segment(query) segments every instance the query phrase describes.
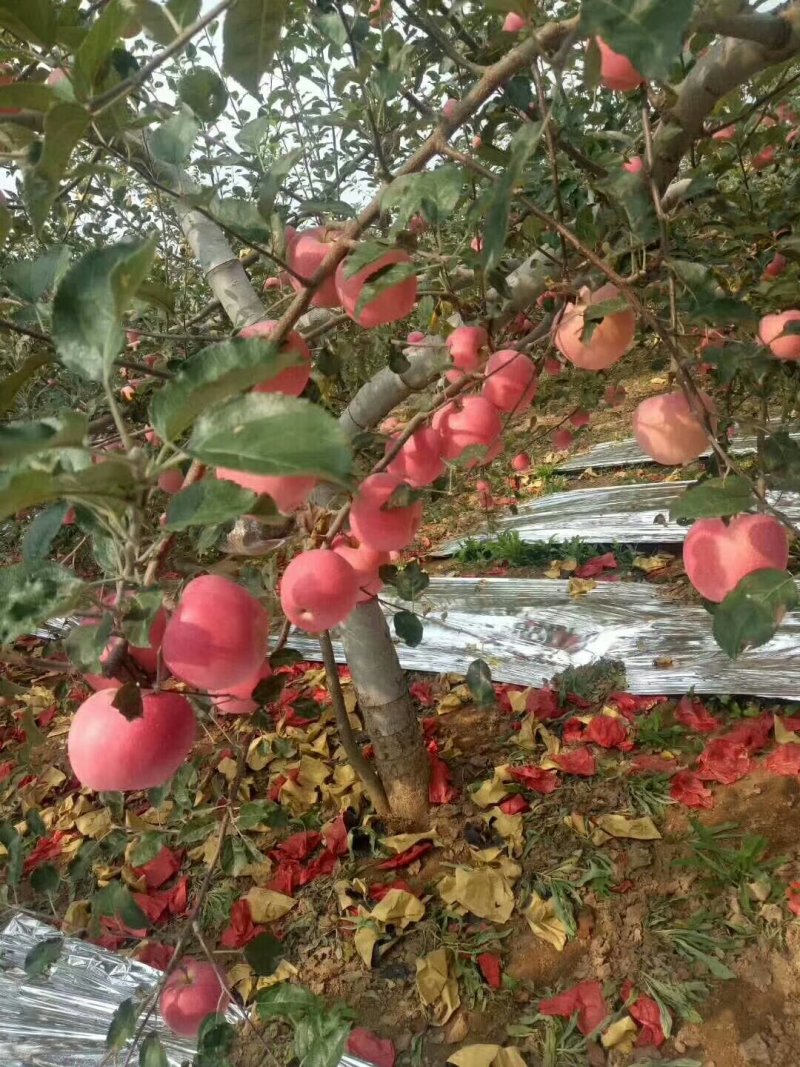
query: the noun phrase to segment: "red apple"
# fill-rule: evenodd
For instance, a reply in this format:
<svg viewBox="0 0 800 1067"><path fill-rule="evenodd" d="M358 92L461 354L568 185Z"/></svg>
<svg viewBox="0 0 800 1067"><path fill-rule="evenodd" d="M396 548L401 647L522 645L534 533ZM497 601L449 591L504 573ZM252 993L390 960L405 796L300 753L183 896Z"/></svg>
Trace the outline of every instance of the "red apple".
<svg viewBox="0 0 800 1067"><path fill-rule="evenodd" d="M684 543L683 560L687 575L694 588L706 599L713 602L721 602L736 586L743 577L755 571L767 568L785 570L788 563L788 536L782 524L772 516L743 514L737 516L727 525L720 519L700 519L693 524Z"/></svg>
<svg viewBox="0 0 800 1067"><path fill-rule="evenodd" d="M213 1014L224 1014L232 999L226 988L222 975L214 965L208 962L184 958L165 981L159 1000L159 1011L166 1025L176 1034L183 1037L196 1037L205 1018Z"/></svg>

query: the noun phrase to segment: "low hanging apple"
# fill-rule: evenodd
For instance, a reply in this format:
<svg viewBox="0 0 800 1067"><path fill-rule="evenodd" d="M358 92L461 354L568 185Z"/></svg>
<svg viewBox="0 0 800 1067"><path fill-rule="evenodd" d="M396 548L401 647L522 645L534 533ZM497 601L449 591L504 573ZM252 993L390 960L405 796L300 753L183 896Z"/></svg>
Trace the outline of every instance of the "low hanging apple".
<svg viewBox="0 0 800 1067"><path fill-rule="evenodd" d="M359 542L353 537L340 535L333 542L332 549L349 563L356 575L358 588L357 603L362 603L374 598L381 590L384 584L380 577L379 568L390 564L390 556L388 552L377 550Z"/></svg>
<svg viewBox="0 0 800 1067"><path fill-rule="evenodd" d="M361 484L350 508L350 528L359 541L378 551L402 550L412 541L421 522L423 506L420 500L401 506L390 506L391 498L404 483L401 478L389 472L380 472L368 476Z"/></svg>
<svg viewBox="0 0 800 1067"><path fill-rule="evenodd" d="M581 289L577 303L567 303L561 316L554 326L553 335L554 344L564 357L579 368L594 371L607 369L620 360L633 344L636 322L632 309L624 309L605 316L596 327L587 342L583 340L586 312L591 306L620 298L619 290L610 283L593 292L587 287Z"/></svg>
<svg viewBox="0 0 800 1067"><path fill-rule="evenodd" d="M286 515L290 515L302 507L317 484L317 478L301 476L275 476L261 475L225 468L217 468L215 472L217 478L235 483L241 487L261 495L267 495L272 499L280 512Z"/></svg>
<svg viewBox="0 0 800 1067"><path fill-rule="evenodd" d="M342 622L354 608L359 594L358 576L344 556L330 549L312 549L303 552L293 558L286 568L280 580L280 600L285 616L296 626L310 633L320 633Z"/></svg>
<svg viewBox="0 0 800 1067"><path fill-rule="evenodd" d="M184 1037L196 1037L204 1020L211 1014L224 1014L231 1002L231 998L220 972L212 963L184 957L166 980L159 998L159 1011L165 1023L174 1034Z"/></svg>
<svg viewBox="0 0 800 1067"><path fill-rule="evenodd" d="M262 666L255 675L239 685L231 686L225 691L213 693L209 693L216 711L221 714L232 715L250 714L256 710L259 705L252 698L252 694L260 682L272 676L272 668L266 660Z"/></svg>
<svg viewBox="0 0 800 1067"><path fill-rule="evenodd" d="M727 524L718 518L697 520L691 527L684 542L683 563L689 580L698 593L707 600L717 603L722 601L746 575L765 568L785 570L788 563L788 534L779 521L771 516L760 514L740 514Z"/></svg>
<svg viewBox="0 0 800 1067"><path fill-rule="evenodd" d="M196 733L195 716L187 699L179 694L170 692L142 692L143 715L129 721L112 703L116 696L116 689L104 689L95 693L80 705L71 722L67 744L69 761L75 776L83 787L101 791L123 791L156 788L167 782L184 762L194 744Z"/></svg>
<svg viewBox="0 0 800 1067"><path fill-rule="evenodd" d="M625 92L630 92L638 88L645 80L626 56L613 50L599 35L595 40L600 53L601 63L600 80L605 87L611 90Z"/></svg>
<svg viewBox="0 0 800 1067"><path fill-rule="evenodd" d="M458 459L465 450L473 446L483 446L488 447L494 445L502 431L502 424L497 408L483 396L468 396L461 399L456 399L438 410L434 415L431 422L433 428L439 434L442 444L442 457L448 460Z"/></svg>
<svg viewBox="0 0 800 1067"><path fill-rule="evenodd" d="M530 407L536 394L537 386L536 368L532 361L522 353L514 349L503 349L495 352L490 356L485 369L485 381L482 388L482 396L501 412L520 414Z"/></svg>
<svg viewBox="0 0 800 1067"><path fill-rule="evenodd" d="M760 320L758 335L763 345L768 346L773 355L780 360L795 360L800 358L800 333L784 333L789 323L800 322L800 310L792 309L782 313L768 314Z"/></svg>
<svg viewBox="0 0 800 1067"><path fill-rule="evenodd" d="M162 643L162 653L165 662L174 675L193 686L206 691L219 691L244 682L255 674L262 664L267 646L269 631L269 617L260 602L241 586L219 575L207 574L191 580L184 589L177 607L167 624Z"/></svg>
<svg viewBox="0 0 800 1067"><path fill-rule="evenodd" d="M303 278L310 280L322 263L336 238L336 232L322 227L317 227L305 231L295 232L289 237L287 227L287 260L291 269ZM329 275L315 292L310 301L312 306L324 308L334 308L341 305L334 278ZM296 292L304 291L306 287L295 276L289 275L289 281Z"/></svg>
<svg viewBox="0 0 800 1067"><path fill-rule="evenodd" d="M666 465L681 465L695 460L706 451L709 442L704 426L681 391L677 391L648 398L639 404L633 416L634 435L641 449L656 462ZM708 412L712 428L716 425L714 401L706 394L700 391L700 400Z"/></svg>
<svg viewBox="0 0 800 1067"><path fill-rule="evenodd" d="M445 465L441 456L442 444L439 435L432 427L423 426L412 434L403 444L386 469L387 473L394 475L414 488L421 488L431 484L445 472ZM387 452L395 445L391 439L387 444Z"/></svg>
<svg viewBox="0 0 800 1067"><path fill-rule="evenodd" d="M273 377L255 386L253 391L263 393L281 393L291 396L299 396L305 388L310 378L312 360L311 353L305 341L297 331L290 331L282 346L289 349L297 359L297 365L288 367ZM263 337L268 340L273 334L277 324L276 320L264 320L241 329L240 335L243 339Z"/></svg>
<svg viewBox="0 0 800 1067"><path fill-rule="evenodd" d="M340 302L346 314L359 325L368 329L389 324L407 317L414 308L417 298L417 280L414 274L386 287L364 305L362 309L357 311L364 287L375 280L380 275L396 265L412 264L411 256L399 249L392 249L359 270L353 276L347 277L348 263L347 257L339 264L335 276L335 282Z"/></svg>

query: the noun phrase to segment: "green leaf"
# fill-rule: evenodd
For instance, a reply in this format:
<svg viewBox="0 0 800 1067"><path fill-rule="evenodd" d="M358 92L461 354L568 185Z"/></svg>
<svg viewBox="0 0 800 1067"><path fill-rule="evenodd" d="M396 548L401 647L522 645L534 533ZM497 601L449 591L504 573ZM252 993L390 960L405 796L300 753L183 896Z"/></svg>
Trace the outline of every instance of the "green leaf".
<svg viewBox="0 0 800 1067"><path fill-rule="evenodd" d="M35 809L29 809L25 817L28 833L37 841L42 837L47 836L47 829L39 812ZM40 733L35 740L43 739L45 736Z"/></svg>
<svg viewBox="0 0 800 1067"><path fill-rule="evenodd" d="M4 0L0 6L0 26L8 30L15 36L24 41L32 42L49 48L55 41L57 22L57 10L49 0Z"/></svg>
<svg viewBox="0 0 800 1067"><path fill-rule="evenodd" d="M285 646L270 654L269 659L270 666L275 670L282 666L290 666L304 661L306 657L298 650Z"/></svg>
<svg viewBox="0 0 800 1067"><path fill-rule="evenodd" d="M205 478L172 496L168 502L166 530L181 530L194 526L210 526L226 522L252 510L257 497L254 492L244 489L230 481L211 478Z"/></svg>
<svg viewBox="0 0 800 1067"><path fill-rule="evenodd" d="M145 929L150 925L146 916L135 901L128 889L119 882L111 882L96 892L92 899L92 915L116 917L132 929Z"/></svg>
<svg viewBox="0 0 800 1067"><path fill-rule="evenodd" d="M201 0L167 0L166 8L178 24L180 28L185 28L196 22L199 17L201 8Z"/></svg>
<svg viewBox="0 0 800 1067"><path fill-rule="evenodd" d="M667 264L681 284L679 291L679 307L691 320L716 326L720 322L750 323L755 321L757 316L753 308L742 301L728 296L716 280L708 267L703 264L684 260L670 259Z"/></svg>
<svg viewBox="0 0 800 1067"><path fill-rule="evenodd" d="M253 393L230 401L222 407L198 418L186 448L190 455L204 463L258 474L288 476L310 475L336 482L344 482L351 471L352 459L348 440L336 420L321 408L307 401L279 394Z"/></svg>
<svg viewBox="0 0 800 1067"><path fill-rule="evenodd" d="M256 192L258 212L265 219L269 217L272 211L275 200L291 170L302 157L302 149L294 149L274 161L259 182Z"/></svg>
<svg viewBox="0 0 800 1067"><path fill-rule="evenodd" d="M278 963L285 953L285 945L270 933L262 933L250 941L244 948L244 957L258 976L269 976L273 974Z"/></svg>
<svg viewBox="0 0 800 1067"><path fill-rule="evenodd" d="M786 611L797 607L800 599L794 579L788 572L768 568L755 571L745 576L715 609L713 619L713 633L718 645L734 660L745 648L762 646L773 637Z"/></svg>
<svg viewBox="0 0 800 1067"><path fill-rule="evenodd" d="M466 683L473 697L476 704L479 708L487 708L493 706L495 702L495 695L491 671L487 663L482 659L476 659L469 666L465 678Z"/></svg>
<svg viewBox="0 0 800 1067"><path fill-rule="evenodd" d="M26 975L30 978L40 977L47 973L49 969L58 959L61 953L63 945L63 938L55 936L47 938L33 946L25 957L24 968Z"/></svg>
<svg viewBox="0 0 800 1067"><path fill-rule="evenodd" d="M166 843L165 835L156 831L145 831L131 847L129 855L131 866L135 868L144 866L156 858Z"/></svg>
<svg viewBox="0 0 800 1067"><path fill-rule="evenodd" d="M68 268L71 254L69 248L64 245L54 245L42 255L33 260L24 259L9 263L2 272L3 279L15 295L27 302L34 303L55 286Z"/></svg>
<svg viewBox="0 0 800 1067"><path fill-rule="evenodd" d="M21 546L23 561L27 563L31 563L45 558L49 553L52 543L62 526L63 520L69 509L69 503L61 502L38 513L28 527L23 537Z"/></svg>
<svg viewBox="0 0 800 1067"><path fill-rule="evenodd" d="M199 131L199 125L193 114L187 107L183 107L150 135L148 142L151 153L158 160L177 166L183 164L188 158Z"/></svg>
<svg viewBox="0 0 800 1067"><path fill-rule="evenodd" d="M154 1031L147 1035L142 1043L139 1054L139 1067L169 1067L169 1062L165 1051L158 1036Z"/></svg>
<svg viewBox="0 0 800 1067"><path fill-rule="evenodd" d="M90 119L89 112L83 107L73 102L61 102L48 111L44 120L44 140L34 164L25 168L23 175L23 195L35 232L40 232L46 220L53 202L58 193L61 179L66 169L73 150L80 140L88 126Z"/></svg>
<svg viewBox="0 0 800 1067"><path fill-rule="evenodd" d="M62 99L53 87L41 82L16 81L8 85L0 85L0 110L17 109L45 112L51 107L59 103ZM2 12L0 14L0 25L3 20Z"/></svg>
<svg viewBox="0 0 800 1067"><path fill-rule="evenodd" d="M626 239L630 238L638 244L649 244L658 237L659 227L649 184L639 175L620 170L613 173L607 178L598 183L598 188L607 194L611 202L622 214L627 222Z"/></svg>
<svg viewBox="0 0 800 1067"><path fill-rule="evenodd" d="M405 610L401 610L394 615L393 620L396 635L410 647L417 647L422 641L424 634L424 628L422 620L416 613Z"/></svg>
<svg viewBox="0 0 800 1067"><path fill-rule="evenodd" d="M140 23L148 35L158 43L162 45L169 45L177 34L179 27L174 24L167 13L170 7L169 3L165 6L152 0L122 0L122 7L128 18Z"/></svg>
<svg viewBox="0 0 800 1067"><path fill-rule="evenodd" d="M209 68L198 67L184 74L178 84L178 96L194 113L203 122L213 122L223 113L228 101L228 93L224 83L217 73Z"/></svg>
<svg viewBox="0 0 800 1067"><path fill-rule="evenodd" d="M304 1067L337 1067L343 1054L346 1040L352 1027L350 1019L337 1009L308 1015L295 1026L294 1043L295 1052Z"/></svg>
<svg viewBox="0 0 800 1067"><path fill-rule="evenodd" d="M141 690L135 682L127 682L115 691L112 701L112 706L120 712L127 721L131 722L143 717L143 706Z"/></svg>
<svg viewBox="0 0 800 1067"><path fill-rule="evenodd" d="M76 605L84 588L84 583L71 572L57 564L43 561L34 563L22 563L0 568L0 645L8 645L21 636L28 634L50 618L67 613Z"/></svg>
<svg viewBox="0 0 800 1067"><path fill-rule="evenodd" d="M416 275L416 268L413 263L402 262L389 265L377 271L361 288L355 310L355 317L358 318L367 306L387 289L397 285Z"/></svg>
<svg viewBox="0 0 800 1067"><path fill-rule="evenodd" d="M118 1006L113 1015L106 1036L106 1049L121 1050L134 1035L136 1027L136 1011L133 998L127 998Z"/></svg>
<svg viewBox="0 0 800 1067"><path fill-rule="evenodd" d="M105 62L109 57L122 32L130 22L130 16L118 0L110 0L98 17L94 19L75 56L75 79L87 92L92 90Z"/></svg>
<svg viewBox="0 0 800 1067"><path fill-rule="evenodd" d="M242 805L236 825L242 830L249 830L261 825L276 826L275 819L286 814L280 806L270 801L253 801Z"/></svg>
<svg viewBox="0 0 800 1067"><path fill-rule="evenodd" d="M223 30L223 66L225 73L233 77L247 90L257 95L261 76L271 70L274 54L278 45L288 6L286 0L237 0L236 4L226 12Z"/></svg>
<svg viewBox="0 0 800 1067"><path fill-rule="evenodd" d="M105 612L97 625L85 625L73 627L63 639L64 648L71 663L86 673L106 674L101 658L113 630L114 616L109 612Z"/></svg>
<svg viewBox="0 0 800 1067"><path fill-rule="evenodd" d="M736 476L731 475L725 478L709 479L688 489L670 507L670 517L674 520L732 516L746 511L754 505L755 499L748 482Z"/></svg>
<svg viewBox="0 0 800 1067"><path fill-rule="evenodd" d="M364 268L374 263L389 252L394 250L394 246L384 242L376 241L361 242L345 259L343 269L346 280L352 278Z"/></svg>
<svg viewBox="0 0 800 1067"><path fill-rule="evenodd" d="M684 37L694 10L694 0L625 0L582 0L580 16L580 36L601 36L610 47L628 57L639 72L646 78L666 80L681 53Z"/></svg>
<svg viewBox="0 0 800 1067"><path fill-rule="evenodd" d="M207 347L188 358L172 380L165 383L156 394L151 405L151 423L163 440L173 441L202 413L207 411L210 406L274 377L288 367L297 365L298 355L284 346L279 352L272 343L262 338L231 340Z"/></svg>
<svg viewBox="0 0 800 1067"><path fill-rule="evenodd" d="M505 247L509 216L515 188L519 183L527 163L539 145L545 127L541 122L523 124L517 131L511 141L509 162L504 172L489 192L483 239L483 262L485 271L489 271L499 264Z"/></svg>
<svg viewBox="0 0 800 1067"><path fill-rule="evenodd" d="M259 1017L262 1021L273 1018L283 1018L295 1023L311 1013L320 1012L323 1008L323 1002L308 990L301 986L282 983L256 994L255 1000Z"/></svg>
<svg viewBox="0 0 800 1067"><path fill-rule="evenodd" d="M224 1057L232 1051L236 1036L236 1029L222 1015L213 1014L206 1017L201 1024L197 1040L198 1058L197 1067L222 1067Z"/></svg>
<svg viewBox="0 0 800 1067"><path fill-rule="evenodd" d="M396 212L395 225L399 228L405 228L413 215L420 213L433 225L445 224L450 220L460 198L464 180L463 168L455 164L446 164L430 171L396 177L382 195L382 206L384 210Z"/></svg>
<svg viewBox="0 0 800 1067"><path fill-rule="evenodd" d="M81 446L87 437L88 429L88 421L86 417L66 410L61 417L48 418L38 422L13 422L0 426L0 466L8 466L27 456L50 449Z"/></svg>
<svg viewBox="0 0 800 1067"><path fill-rule="evenodd" d="M30 878L30 885L34 892L45 894L51 894L56 892L60 883L60 876L58 871L52 864L43 864L32 872Z"/></svg>
<svg viewBox="0 0 800 1067"><path fill-rule="evenodd" d="M759 441L759 454L763 470L771 488L798 490L800 486L800 442L793 439L788 431L778 430Z"/></svg>
<svg viewBox="0 0 800 1067"><path fill-rule="evenodd" d="M149 644L149 636L151 627L162 606L163 595L160 590L147 589L149 590L139 590L135 596L125 602L125 616L122 622L122 632L131 645L142 647Z"/></svg>
<svg viewBox="0 0 800 1067"><path fill-rule="evenodd" d="M396 588L398 594L403 600L412 601L427 588L430 582L429 576L419 565L415 560L400 569L395 568L395 573L387 581Z"/></svg>
<svg viewBox="0 0 800 1067"><path fill-rule="evenodd" d="M23 387L40 369L53 361L53 357L45 353L33 353L27 357L15 371L0 381L0 415L11 409L19 392Z"/></svg>
<svg viewBox="0 0 800 1067"><path fill-rule="evenodd" d="M124 333L121 326L122 318L151 267L158 241L158 232L153 232L148 238L124 242L91 250L71 267L58 287L54 299L52 332L59 358L67 368L89 380L102 381L124 344Z"/></svg>
<svg viewBox="0 0 800 1067"><path fill-rule="evenodd" d="M66 471L56 474L40 470L13 470L7 473L0 473L0 519L24 509L49 501L63 498L76 501L94 502L109 507L118 505L124 501L132 499L135 488L133 473L129 464L122 461L107 460L102 463L75 471Z"/></svg>

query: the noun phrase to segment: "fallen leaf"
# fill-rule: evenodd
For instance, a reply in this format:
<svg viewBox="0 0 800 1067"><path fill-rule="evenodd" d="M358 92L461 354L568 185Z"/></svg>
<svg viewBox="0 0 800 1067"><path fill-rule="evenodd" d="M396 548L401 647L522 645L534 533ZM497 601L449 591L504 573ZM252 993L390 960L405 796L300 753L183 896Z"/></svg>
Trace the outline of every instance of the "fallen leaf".
<svg viewBox="0 0 800 1067"><path fill-rule="evenodd" d="M678 703L675 709L675 717L677 721L688 728L700 733L712 733L722 725L720 721L712 715L701 701L685 695Z"/></svg>
<svg viewBox="0 0 800 1067"><path fill-rule="evenodd" d="M354 935L354 943L359 956L368 968L372 969L372 962L374 946L379 941L379 935L373 927L367 924L363 924L357 929Z"/></svg>
<svg viewBox="0 0 800 1067"><path fill-rule="evenodd" d="M411 833L401 834L383 838L381 840L381 845L396 854L402 853L409 849L416 844L423 841L430 841L437 845L440 843L435 831L431 830L423 833Z"/></svg>
<svg viewBox="0 0 800 1067"><path fill-rule="evenodd" d="M648 574L663 569L674 560L674 556L663 554L657 554L648 556L636 556L632 562L632 566Z"/></svg>
<svg viewBox="0 0 800 1067"><path fill-rule="evenodd" d="M697 761L697 774L703 780L709 780L725 784L732 784L749 774L752 768L751 758L747 746L742 741L722 738L709 741Z"/></svg>
<svg viewBox="0 0 800 1067"><path fill-rule="evenodd" d="M297 900L284 894L258 887L253 887L246 895L244 899L248 901L253 921L257 923L269 923L281 918L296 906Z"/></svg>
<svg viewBox="0 0 800 1067"><path fill-rule="evenodd" d="M476 963L484 979L491 989L500 989L502 986L502 965L500 957L495 954L486 952L481 954L476 957Z"/></svg>
<svg viewBox="0 0 800 1067"><path fill-rule="evenodd" d="M598 981L584 981L558 995L541 1002L538 1009L541 1014L568 1018L577 1013L578 1030L586 1036L595 1031L609 1015L603 995L602 984Z"/></svg>
<svg viewBox="0 0 800 1067"><path fill-rule="evenodd" d="M774 729L775 739L778 744L785 744L800 745L800 734L790 730L788 730L779 716L774 716Z"/></svg>
<svg viewBox="0 0 800 1067"><path fill-rule="evenodd" d="M84 931L89 925L91 913L91 903L87 900L75 900L69 904L65 912L60 928L62 933L73 936Z"/></svg>
<svg viewBox="0 0 800 1067"><path fill-rule="evenodd" d="M452 951L446 948L439 948L416 960L416 986L423 1004L433 1008L433 1025L444 1026L460 1005L460 998L457 981L454 975L454 959Z"/></svg>
<svg viewBox="0 0 800 1067"><path fill-rule="evenodd" d="M510 852L512 856L519 856L522 852L525 842L523 818L521 814L508 814L502 811L498 806L483 814L483 819L502 837L509 847Z"/></svg>
<svg viewBox="0 0 800 1067"><path fill-rule="evenodd" d="M569 579L568 584L568 595L571 597L577 597L585 595L597 587L597 581L593 579L583 579L575 577Z"/></svg>
<svg viewBox="0 0 800 1067"><path fill-rule="evenodd" d="M526 1062L517 1048L513 1046L507 1046L501 1049L493 1061L491 1067L526 1067Z"/></svg>
<svg viewBox="0 0 800 1067"><path fill-rule="evenodd" d="M656 827L651 817L632 818L622 815L602 815L593 819L594 824L602 833L611 837L646 841L653 840L660 840L662 836ZM604 838L598 842L593 835L593 843L598 844L603 842Z"/></svg>
<svg viewBox="0 0 800 1067"><path fill-rule="evenodd" d="M110 812L106 809L100 809L75 818L75 825L81 836L97 839L101 838L110 832L113 824Z"/></svg>
<svg viewBox="0 0 800 1067"><path fill-rule="evenodd" d="M361 1027L356 1027L351 1032L347 1040L346 1051L350 1054L370 1064L374 1067L394 1067L396 1060L396 1054L393 1042L389 1039L381 1038L369 1030Z"/></svg>
<svg viewBox="0 0 800 1067"><path fill-rule="evenodd" d="M552 899L545 900L534 891L528 904L524 911L523 915L535 936L549 943L559 952L563 951L566 944L568 934L567 929L562 919L558 917Z"/></svg>
<svg viewBox="0 0 800 1067"><path fill-rule="evenodd" d="M601 1036L601 1043L604 1049L615 1049L621 1054L629 1054L635 1046L638 1034L636 1024L630 1016L626 1015L610 1025Z"/></svg>
<svg viewBox="0 0 800 1067"><path fill-rule="evenodd" d="M507 781L507 767L497 767L491 780L484 781L478 789L470 794L470 799L479 807L489 807L497 804L507 796L509 791L509 785Z"/></svg>
<svg viewBox="0 0 800 1067"><path fill-rule="evenodd" d="M409 924L421 920L425 913L425 905L420 899L411 893L397 889L393 889L374 907L370 915L371 918L384 924L392 923L404 930Z"/></svg>
<svg viewBox="0 0 800 1067"><path fill-rule="evenodd" d="M696 773L685 770L679 772L672 777L670 784L670 795L673 800L688 807L700 809L711 809L714 804L713 794Z"/></svg>
<svg viewBox="0 0 800 1067"><path fill-rule="evenodd" d="M496 1056L500 1052L501 1046L493 1044L474 1044L460 1049L448 1058L447 1062L457 1067L493 1067Z"/></svg>
<svg viewBox="0 0 800 1067"><path fill-rule="evenodd" d="M475 916L501 924L507 922L513 912L514 904L513 892L506 877L499 871L491 867L473 868L457 867L453 873L442 878L437 887L443 900L449 904L459 904Z"/></svg>

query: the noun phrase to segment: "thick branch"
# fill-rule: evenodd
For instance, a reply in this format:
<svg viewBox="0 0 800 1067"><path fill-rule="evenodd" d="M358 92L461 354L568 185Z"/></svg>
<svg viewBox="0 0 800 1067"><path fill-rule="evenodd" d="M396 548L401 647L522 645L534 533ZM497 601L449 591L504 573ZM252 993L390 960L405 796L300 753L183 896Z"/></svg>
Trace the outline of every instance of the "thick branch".
<svg viewBox="0 0 800 1067"><path fill-rule="evenodd" d="M785 25L784 38L777 48L753 41L725 37L710 47L706 55L699 60L678 88L676 101L657 131L654 140L654 161L653 176L659 190L662 194L677 173L681 160L692 144L702 133L704 121L723 97L762 71L781 63L800 53L800 2L795 1L776 21Z"/></svg>

